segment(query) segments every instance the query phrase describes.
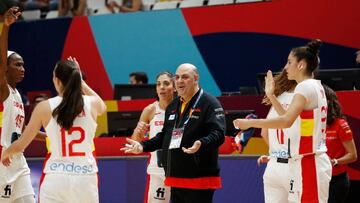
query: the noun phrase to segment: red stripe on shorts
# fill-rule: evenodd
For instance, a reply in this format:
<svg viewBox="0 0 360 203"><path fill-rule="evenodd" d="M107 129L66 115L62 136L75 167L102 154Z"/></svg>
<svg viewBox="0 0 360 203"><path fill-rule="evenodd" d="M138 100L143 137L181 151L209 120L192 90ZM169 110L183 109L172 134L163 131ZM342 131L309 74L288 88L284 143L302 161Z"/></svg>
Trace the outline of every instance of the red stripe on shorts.
<svg viewBox="0 0 360 203"><path fill-rule="evenodd" d="M319 202L318 197L318 190L317 175L316 170L315 155L307 155L309 156L304 156L301 161L302 173L302 191L301 202L306 203L317 203Z"/></svg>

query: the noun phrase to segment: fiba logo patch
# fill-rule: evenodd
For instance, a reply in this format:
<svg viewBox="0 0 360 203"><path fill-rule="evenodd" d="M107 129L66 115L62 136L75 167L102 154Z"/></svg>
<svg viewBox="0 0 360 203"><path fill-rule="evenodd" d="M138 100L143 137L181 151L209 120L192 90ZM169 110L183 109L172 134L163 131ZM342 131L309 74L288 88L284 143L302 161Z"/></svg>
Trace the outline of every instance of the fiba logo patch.
<svg viewBox="0 0 360 203"><path fill-rule="evenodd" d="M291 179L290 181L290 185L288 198L289 202L301 202L301 194L297 187L297 182L294 181L296 180Z"/></svg>
<svg viewBox="0 0 360 203"><path fill-rule="evenodd" d="M289 193L294 194L293 188L294 184L293 186L294 183L294 180L291 179L290 182L290 188Z"/></svg>
<svg viewBox="0 0 360 203"><path fill-rule="evenodd" d="M0 197L5 198L10 198L11 194L11 185L7 185L4 187L4 191L2 196Z"/></svg>
<svg viewBox="0 0 360 203"><path fill-rule="evenodd" d="M153 198L160 200L165 200L165 188L159 187L156 191L156 197Z"/></svg>

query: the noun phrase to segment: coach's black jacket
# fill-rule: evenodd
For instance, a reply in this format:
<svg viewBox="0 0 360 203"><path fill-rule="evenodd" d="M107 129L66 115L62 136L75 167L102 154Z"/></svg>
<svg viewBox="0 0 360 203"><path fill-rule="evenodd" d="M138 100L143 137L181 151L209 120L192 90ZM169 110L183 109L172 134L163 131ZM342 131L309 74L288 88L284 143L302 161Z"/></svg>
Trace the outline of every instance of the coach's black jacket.
<svg viewBox="0 0 360 203"><path fill-rule="evenodd" d="M225 130L225 118L223 109L219 101L214 97L204 92L199 99L199 101L195 107L185 128L180 148L174 149L169 149L173 127L183 127L186 119L190 114L189 113L201 91L200 89L191 99L185 108L183 113L180 115L181 102L180 97L176 98L167 108L165 114L165 120L163 130L152 139L142 142L143 147L145 152L154 151L158 149L162 149L162 163L164 167L166 179L164 184L175 187L197 188L201 189L210 188L218 188L222 186L214 186L213 183L206 183L208 180L213 181L216 177L221 183L220 176L220 171L218 163L218 148L224 142ZM196 153L192 154L183 153L181 147L190 148L196 140L201 140L201 147Z"/></svg>

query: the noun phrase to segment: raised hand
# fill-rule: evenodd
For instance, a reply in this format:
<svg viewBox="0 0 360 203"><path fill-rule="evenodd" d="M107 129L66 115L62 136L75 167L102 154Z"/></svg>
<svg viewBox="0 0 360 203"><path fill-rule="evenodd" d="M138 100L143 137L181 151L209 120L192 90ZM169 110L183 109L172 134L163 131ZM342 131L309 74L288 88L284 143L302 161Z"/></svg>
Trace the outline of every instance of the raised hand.
<svg viewBox="0 0 360 203"><path fill-rule="evenodd" d="M67 59L70 61L74 62L77 66L79 69L80 71L80 66L78 62L75 57L69 56Z"/></svg>
<svg viewBox="0 0 360 203"><path fill-rule="evenodd" d="M134 140L127 138L126 139L129 144L125 144L125 147L124 147L119 150L126 152L124 153L128 153L139 154L143 152L143 146L138 142Z"/></svg>
<svg viewBox="0 0 360 203"><path fill-rule="evenodd" d="M274 96L275 86L275 82L273 78L273 75L271 70L268 70L267 74L265 78L265 92L268 97L272 96L273 94Z"/></svg>
<svg viewBox="0 0 360 203"><path fill-rule="evenodd" d="M200 148L201 146L201 141L197 140L198 141L195 141L192 147L188 148L182 147L182 149L185 153L190 154L196 153Z"/></svg>
<svg viewBox="0 0 360 203"><path fill-rule="evenodd" d="M78 62L75 57L70 56L66 59L73 62L74 62L79 70L81 78L82 80L82 74L79 63Z"/></svg>
<svg viewBox="0 0 360 203"><path fill-rule="evenodd" d="M9 26L14 23L15 23L18 18L21 14L20 10L19 12L19 7L13 7L9 9L8 9L4 15L4 25Z"/></svg>

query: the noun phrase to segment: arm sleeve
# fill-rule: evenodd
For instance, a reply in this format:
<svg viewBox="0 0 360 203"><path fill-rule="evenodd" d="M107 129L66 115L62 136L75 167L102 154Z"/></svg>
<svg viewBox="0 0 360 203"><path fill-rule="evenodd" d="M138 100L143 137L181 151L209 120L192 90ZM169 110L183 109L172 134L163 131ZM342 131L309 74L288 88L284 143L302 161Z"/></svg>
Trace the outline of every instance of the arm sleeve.
<svg viewBox="0 0 360 203"><path fill-rule="evenodd" d="M143 151L146 152L151 152L156 150L161 149L162 145L163 138L164 134L163 131L160 131L156 136L149 140L142 141L141 143L143 147Z"/></svg>
<svg viewBox="0 0 360 203"><path fill-rule="evenodd" d="M210 97L209 105L206 114L205 127L209 129L209 134L206 136L201 138L200 140L202 144L202 146L210 146L218 147L224 142L225 138L225 131L226 127L225 120L225 116L224 111L220 103L216 98Z"/></svg>

